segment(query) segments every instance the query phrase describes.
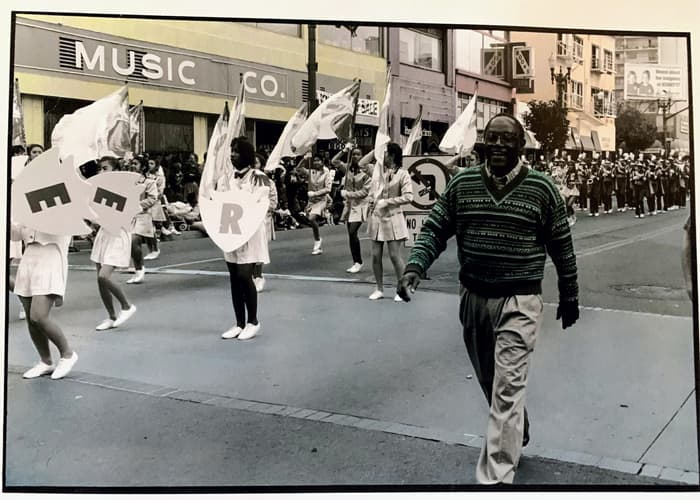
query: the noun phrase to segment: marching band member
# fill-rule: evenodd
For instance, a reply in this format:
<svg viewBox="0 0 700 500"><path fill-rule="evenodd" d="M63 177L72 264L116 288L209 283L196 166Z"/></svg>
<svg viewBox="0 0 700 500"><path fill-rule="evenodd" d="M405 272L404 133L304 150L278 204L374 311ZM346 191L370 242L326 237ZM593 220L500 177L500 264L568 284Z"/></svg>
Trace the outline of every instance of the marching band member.
<svg viewBox="0 0 700 500"><path fill-rule="evenodd" d="M617 206L617 212L625 212L627 207L627 174L625 166L626 161L617 159L613 171L615 182L614 189Z"/></svg>
<svg viewBox="0 0 700 500"><path fill-rule="evenodd" d="M67 375L78 360L78 355L71 347L60 326L49 317L52 308L62 305L66 287L68 268L67 255L71 237L52 235L31 229L19 224L11 224L11 240L25 242L25 250L18 268L14 285L14 293L19 296L26 313L26 319L31 339L40 357L40 361L22 375L27 379L36 378L50 373L52 379L60 379ZM60 355L58 363L54 365L50 350L49 341L58 348Z"/></svg>
<svg viewBox="0 0 700 500"><path fill-rule="evenodd" d="M270 263L266 226L264 222L247 242L233 252L224 252L224 258L228 267L232 300L236 324L220 336L225 339L237 338L241 340L251 339L259 333L261 326L257 316L258 303L257 298L257 291L253 278L254 267L256 263ZM269 179L263 172L254 169L255 155L254 148L244 135L233 139L231 143L231 163L234 168L227 168L216 182L217 191L230 191L233 187L253 193L258 192L261 187L269 186Z"/></svg>
<svg viewBox="0 0 700 500"><path fill-rule="evenodd" d="M133 218L131 232L132 236L131 245L131 256L134 262L135 272L135 276L127 281L127 284L135 284L143 282L145 276L144 261L142 250L142 246L146 239L154 236L154 228L152 216L150 212L151 207L155 204L158 198L158 191L155 177L148 174L149 167L145 158L141 156L137 156L132 159L130 164L132 171L140 172L142 176L139 183L144 185L144 190L140 201L141 211Z"/></svg>
<svg viewBox="0 0 700 500"><path fill-rule="evenodd" d="M601 165L601 193L604 213L608 214L612 213L612 194L615 180L611 162L607 160L602 160Z"/></svg>
<svg viewBox="0 0 700 500"><path fill-rule="evenodd" d="M633 171L631 177L631 181L633 188L633 197L635 205L635 218L644 218L644 198L646 194L646 190L645 185L647 181L642 162L640 161L636 161L633 167Z"/></svg>
<svg viewBox="0 0 700 500"><path fill-rule="evenodd" d="M597 160L593 160L589 173L587 181L590 200L590 210L589 217L599 217L599 207L601 191L601 187L600 168Z"/></svg>
<svg viewBox="0 0 700 500"><path fill-rule="evenodd" d="M96 326L96 331L102 331L120 326L128 320L136 311L136 306L130 303L119 285L112 280L114 269L120 267L128 267L131 254L131 235L122 227L118 235L113 235L102 226L95 237L90 259L96 264L98 289L103 303L108 313L109 317ZM100 172L109 172L117 169L117 158L103 157L98 163ZM121 309L117 317L113 303L112 296L120 303Z"/></svg>
<svg viewBox="0 0 700 500"><path fill-rule="evenodd" d="M340 194L345 203L341 219L346 221L348 237L353 264L346 272L351 273L357 273L363 268L363 262L360 241L358 236L359 228L368 219L369 193L371 182L371 177L367 171L359 165L363 157L360 147L353 147L349 143L345 150L346 154L351 147L350 165L346 166L338 159L342 152L333 158L333 163L337 162L339 167L345 169L345 182Z"/></svg>
<svg viewBox="0 0 700 500"><path fill-rule="evenodd" d="M401 168L402 162L402 149L398 144L390 142L387 146L383 160L378 158L373 169L383 169L378 172L379 183L372 182L370 192L368 233L372 241L372 262L374 275L376 282L376 288L368 299L375 300L383 298L383 247L386 242L398 283L401 278L405 265L401 253L401 242L409 237L404 215L401 206L410 203L413 199L413 192L412 181L407 171ZM397 292L394 298L395 302L404 302Z"/></svg>

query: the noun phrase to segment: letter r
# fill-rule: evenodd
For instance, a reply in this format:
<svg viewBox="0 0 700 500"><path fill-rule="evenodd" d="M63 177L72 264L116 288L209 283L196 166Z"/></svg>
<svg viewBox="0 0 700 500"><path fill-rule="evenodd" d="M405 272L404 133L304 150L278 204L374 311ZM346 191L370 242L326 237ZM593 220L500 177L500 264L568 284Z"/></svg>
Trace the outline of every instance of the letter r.
<svg viewBox="0 0 700 500"><path fill-rule="evenodd" d="M219 233L224 233L240 235L241 233L240 227L238 222L241 218L243 214L243 210L241 206L231 203L224 203L222 208Z"/></svg>

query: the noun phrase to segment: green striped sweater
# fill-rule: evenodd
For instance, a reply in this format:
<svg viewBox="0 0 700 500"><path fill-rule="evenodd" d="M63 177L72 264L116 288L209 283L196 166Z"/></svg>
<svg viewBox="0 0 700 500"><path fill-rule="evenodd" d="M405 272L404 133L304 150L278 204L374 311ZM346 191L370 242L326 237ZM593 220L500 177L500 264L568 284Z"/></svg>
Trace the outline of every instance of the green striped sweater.
<svg viewBox="0 0 700 500"><path fill-rule="evenodd" d="M456 234L460 266L459 281L469 290L487 297L496 297L540 293L547 252L553 260L557 271L560 300L569 301L578 299L576 259L564 203L556 187L548 176L528 168L522 168L516 178L502 189L498 189L483 165L463 170L453 177L429 214L409 258L406 270L423 274L445 248L449 238Z"/></svg>

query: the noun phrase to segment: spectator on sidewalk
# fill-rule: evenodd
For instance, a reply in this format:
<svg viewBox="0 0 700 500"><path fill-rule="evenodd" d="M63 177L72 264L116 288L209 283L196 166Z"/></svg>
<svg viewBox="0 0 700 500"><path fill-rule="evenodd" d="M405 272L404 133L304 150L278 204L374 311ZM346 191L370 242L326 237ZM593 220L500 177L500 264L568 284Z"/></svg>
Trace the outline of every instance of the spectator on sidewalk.
<svg viewBox="0 0 700 500"><path fill-rule="evenodd" d="M512 115L500 114L489 119L484 132L486 162L481 166L464 170L451 180L424 223L399 286L399 294L407 300L431 265L445 249L449 239L456 235L460 266L459 278L462 286L460 312L465 345L490 408L485 441L477 464L476 477L480 484L512 483L520 459L522 448L529 440L529 424L525 404L528 368L542 320L543 304L541 296L546 254L550 255L558 273L559 303L557 318L562 318L562 327L567 328L575 323L579 316L576 260L565 205L551 178L523 166L519 158L525 143L525 130Z"/></svg>

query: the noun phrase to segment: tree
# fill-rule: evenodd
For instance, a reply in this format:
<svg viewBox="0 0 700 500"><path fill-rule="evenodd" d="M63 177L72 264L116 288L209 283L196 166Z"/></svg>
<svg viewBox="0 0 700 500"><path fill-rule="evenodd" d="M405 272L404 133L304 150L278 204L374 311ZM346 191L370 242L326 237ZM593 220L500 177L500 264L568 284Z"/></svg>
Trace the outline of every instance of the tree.
<svg viewBox="0 0 700 500"><path fill-rule="evenodd" d="M616 135L616 144L620 145L624 143L627 151L638 152L651 146L656 138L657 134L656 126L645 119L642 113L633 107L626 106L618 115L615 121Z"/></svg>
<svg viewBox="0 0 700 500"><path fill-rule="evenodd" d="M554 100L548 101L533 101L528 104L528 109L523 115L527 128L533 132L537 140L541 143L543 151L548 158L555 149L563 150L569 131L569 122L566 116L565 110Z"/></svg>

